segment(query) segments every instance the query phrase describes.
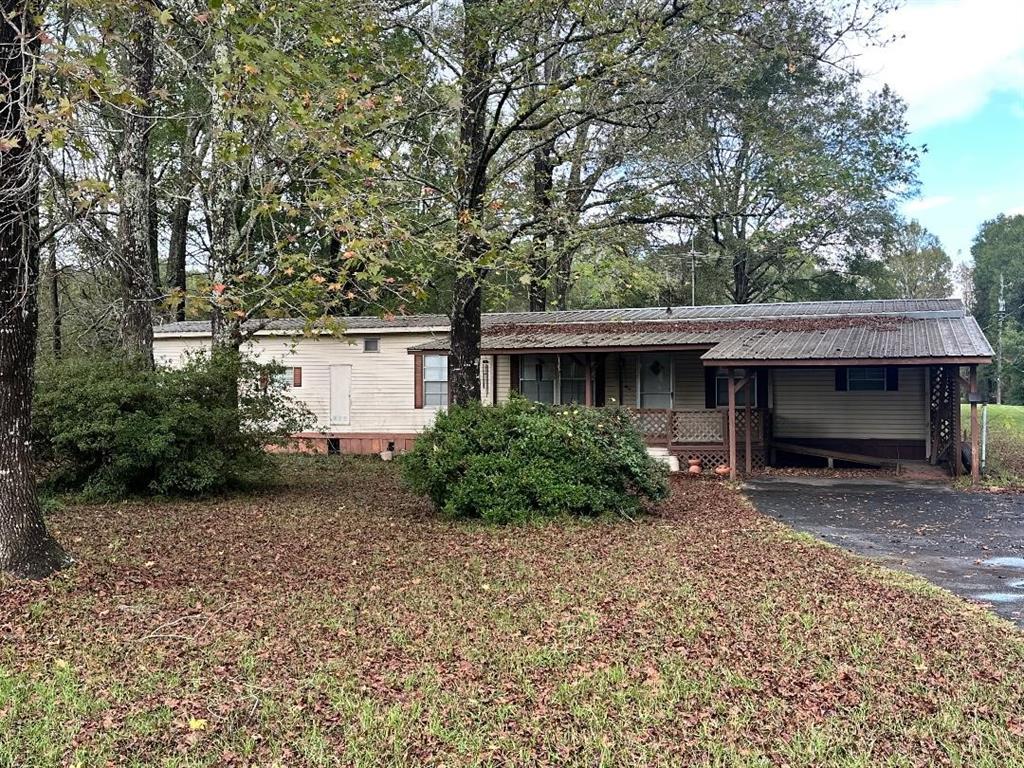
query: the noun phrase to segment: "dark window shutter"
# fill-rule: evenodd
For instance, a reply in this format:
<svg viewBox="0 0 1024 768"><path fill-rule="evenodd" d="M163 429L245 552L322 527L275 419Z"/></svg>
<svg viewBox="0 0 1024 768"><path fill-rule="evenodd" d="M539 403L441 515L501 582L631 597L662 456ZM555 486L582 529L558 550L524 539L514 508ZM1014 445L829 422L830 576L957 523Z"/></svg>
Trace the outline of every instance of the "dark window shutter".
<svg viewBox="0 0 1024 768"><path fill-rule="evenodd" d="M835 391L848 391L847 367L835 367Z"/></svg>
<svg viewBox="0 0 1024 768"><path fill-rule="evenodd" d="M261 392L266 393L269 387L269 374L265 370L260 372L259 377L259 384Z"/></svg>
<svg viewBox="0 0 1024 768"><path fill-rule="evenodd" d="M770 371L765 368L758 368L756 372L756 403L758 408L768 408L768 383Z"/></svg>
<svg viewBox="0 0 1024 768"><path fill-rule="evenodd" d="M510 371L510 382L509 386L510 392L517 393L520 391L520 368L521 360L519 355L511 355L509 358L510 363L509 367Z"/></svg>
<svg viewBox="0 0 1024 768"><path fill-rule="evenodd" d="M300 388L302 387L302 367L293 367L293 387Z"/></svg>
<svg viewBox="0 0 1024 768"><path fill-rule="evenodd" d="M898 391L899 387L899 368L896 366L886 366L886 391Z"/></svg>
<svg viewBox="0 0 1024 768"><path fill-rule="evenodd" d="M414 409L422 409L424 406L424 389L423 354L414 354Z"/></svg>
<svg viewBox="0 0 1024 768"><path fill-rule="evenodd" d="M705 408L709 409L713 409L717 407L717 369L713 367L705 367Z"/></svg>

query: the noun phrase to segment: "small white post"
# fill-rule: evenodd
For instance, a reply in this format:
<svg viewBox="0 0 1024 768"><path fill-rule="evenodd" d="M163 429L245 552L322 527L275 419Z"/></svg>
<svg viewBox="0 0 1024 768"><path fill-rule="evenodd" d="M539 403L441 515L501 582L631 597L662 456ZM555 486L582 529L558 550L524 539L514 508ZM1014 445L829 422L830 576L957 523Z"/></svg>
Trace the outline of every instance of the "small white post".
<svg viewBox="0 0 1024 768"><path fill-rule="evenodd" d="M987 440L988 410L988 402L982 405L982 419L981 442L981 457L980 459L982 472L986 469L987 461Z"/></svg>

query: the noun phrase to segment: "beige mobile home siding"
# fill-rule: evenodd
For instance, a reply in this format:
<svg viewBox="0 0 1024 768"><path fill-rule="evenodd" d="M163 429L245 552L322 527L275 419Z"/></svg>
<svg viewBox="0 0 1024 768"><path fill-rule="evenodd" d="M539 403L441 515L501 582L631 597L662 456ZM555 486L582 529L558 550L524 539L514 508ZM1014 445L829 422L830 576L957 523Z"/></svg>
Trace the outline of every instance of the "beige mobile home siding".
<svg viewBox="0 0 1024 768"><path fill-rule="evenodd" d="M899 391L865 392L835 391L834 369L828 368L791 368L773 370L773 387L774 403L773 426L776 437L925 440L927 436L927 419L924 407L924 368L899 368Z"/></svg>
<svg viewBox="0 0 1024 768"><path fill-rule="evenodd" d="M187 337L183 338L154 338L154 358L157 365L176 367L182 364L187 354L209 350L210 344L208 339L196 337Z"/></svg>
<svg viewBox="0 0 1024 768"><path fill-rule="evenodd" d="M510 355L497 355L495 358L495 382L497 402L501 403L507 401L511 390L510 381Z"/></svg>
<svg viewBox="0 0 1024 768"><path fill-rule="evenodd" d="M275 359L285 367L302 367L302 386L292 390L292 394L308 406L316 419L315 431L366 433L416 433L433 421L437 409L414 409L414 357L408 353L408 348L432 339L429 333L381 333L378 353L363 352L362 338L376 334L348 335L345 339L272 336L256 336L249 346L258 360L269 361ZM350 423L346 425L330 425L330 365L352 365ZM208 339L158 339L153 343L158 361L172 365L178 364L185 349L208 348Z"/></svg>
<svg viewBox="0 0 1024 768"><path fill-rule="evenodd" d="M705 406L705 376L703 363L700 358L704 350L674 352L674 388L673 406L674 410L703 410Z"/></svg>

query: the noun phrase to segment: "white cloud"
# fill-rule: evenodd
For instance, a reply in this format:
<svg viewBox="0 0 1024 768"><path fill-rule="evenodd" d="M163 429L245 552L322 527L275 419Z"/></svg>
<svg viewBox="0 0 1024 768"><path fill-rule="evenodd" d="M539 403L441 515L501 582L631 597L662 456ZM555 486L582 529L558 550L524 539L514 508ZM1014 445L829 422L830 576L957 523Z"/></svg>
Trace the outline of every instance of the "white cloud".
<svg viewBox="0 0 1024 768"><path fill-rule="evenodd" d="M912 0L887 18L886 33L901 37L887 46L863 50L858 63L873 88L887 83L906 100L911 128L918 130L934 124L969 116L982 107L995 92L1016 91L1024 101L1024 2L1020 0Z"/></svg>
<svg viewBox="0 0 1024 768"><path fill-rule="evenodd" d="M909 214L915 214L943 206L947 205L953 202L954 198L947 195L936 195L908 201L903 206L904 211Z"/></svg>

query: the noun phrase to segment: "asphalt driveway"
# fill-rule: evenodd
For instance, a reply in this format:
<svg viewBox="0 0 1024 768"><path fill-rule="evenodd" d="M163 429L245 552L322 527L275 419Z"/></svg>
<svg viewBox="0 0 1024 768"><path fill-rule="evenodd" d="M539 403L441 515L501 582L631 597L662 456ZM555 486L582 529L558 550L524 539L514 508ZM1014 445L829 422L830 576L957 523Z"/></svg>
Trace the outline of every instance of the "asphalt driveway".
<svg viewBox="0 0 1024 768"><path fill-rule="evenodd" d="M971 600L989 605L992 610L1024 628L1024 495L963 492L942 485L865 479L833 480L814 478L764 478L747 483L745 493L760 511L791 526L862 555L878 559L889 566L917 574L942 587Z"/></svg>

